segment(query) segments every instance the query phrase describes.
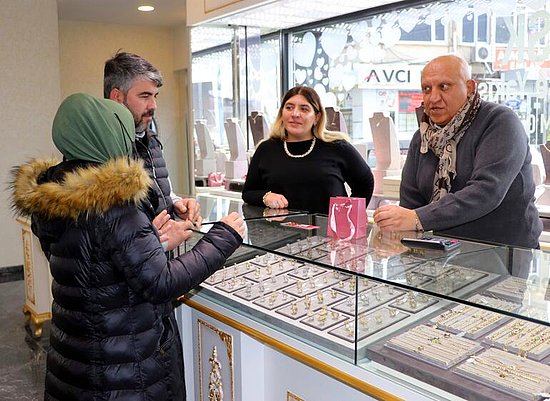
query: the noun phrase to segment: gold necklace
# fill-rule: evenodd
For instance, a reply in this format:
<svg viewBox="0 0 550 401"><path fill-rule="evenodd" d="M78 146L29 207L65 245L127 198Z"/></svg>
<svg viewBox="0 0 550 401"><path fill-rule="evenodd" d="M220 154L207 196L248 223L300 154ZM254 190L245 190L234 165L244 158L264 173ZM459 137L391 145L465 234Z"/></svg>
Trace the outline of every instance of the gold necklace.
<svg viewBox="0 0 550 401"><path fill-rule="evenodd" d="M313 137L313 139L310 147L305 153L298 155L291 154L288 149L287 145L287 141L283 141L285 153L290 157L293 158L301 158L305 157L311 153L315 145L316 141L316 137Z"/></svg>

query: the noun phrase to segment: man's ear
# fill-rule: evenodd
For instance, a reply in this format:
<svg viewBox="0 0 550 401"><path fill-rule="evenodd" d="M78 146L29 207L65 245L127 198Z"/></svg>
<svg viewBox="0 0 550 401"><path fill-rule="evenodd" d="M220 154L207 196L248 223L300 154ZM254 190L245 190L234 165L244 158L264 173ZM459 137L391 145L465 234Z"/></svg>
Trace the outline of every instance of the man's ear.
<svg viewBox="0 0 550 401"><path fill-rule="evenodd" d="M467 81L467 94L470 95L476 91L477 87L477 82L473 79L471 79Z"/></svg>
<svg viewBox="0 0 550 401"><path fill-rule="evenodd" d="M109 99L122 103L124 102L124 96L123 92L119 89L117 88L113 88L110 93L109 95Z"/></svg>

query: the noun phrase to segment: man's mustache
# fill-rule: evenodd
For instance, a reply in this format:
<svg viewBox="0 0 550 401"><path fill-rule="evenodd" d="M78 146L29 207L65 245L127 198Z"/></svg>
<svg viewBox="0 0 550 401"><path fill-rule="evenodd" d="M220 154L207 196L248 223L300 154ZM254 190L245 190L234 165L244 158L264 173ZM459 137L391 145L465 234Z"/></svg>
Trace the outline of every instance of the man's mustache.
<svg viewBox="0 0 550 401"><path fill-rule="evenodd" d="M148 111L143 114L142 113L142 117L153 117L155 112L154 110L150 110Z"/></svg>

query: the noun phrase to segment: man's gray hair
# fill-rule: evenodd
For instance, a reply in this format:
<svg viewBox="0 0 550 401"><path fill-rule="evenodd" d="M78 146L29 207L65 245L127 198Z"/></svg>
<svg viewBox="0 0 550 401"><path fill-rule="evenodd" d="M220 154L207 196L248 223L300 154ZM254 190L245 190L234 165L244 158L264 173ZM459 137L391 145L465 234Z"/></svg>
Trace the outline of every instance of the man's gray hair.
<svg viewBox="0 0 550 401"><path fill-rule="evenodd" d="M110 59L105 62L104 71L104 97L109 99L112 89L116 88L126 94L136 79L144 79L155 83L157 87L163 86L163 79L159 70L146 60L138 55L132 53L122 52L119 51Z"/></svg>

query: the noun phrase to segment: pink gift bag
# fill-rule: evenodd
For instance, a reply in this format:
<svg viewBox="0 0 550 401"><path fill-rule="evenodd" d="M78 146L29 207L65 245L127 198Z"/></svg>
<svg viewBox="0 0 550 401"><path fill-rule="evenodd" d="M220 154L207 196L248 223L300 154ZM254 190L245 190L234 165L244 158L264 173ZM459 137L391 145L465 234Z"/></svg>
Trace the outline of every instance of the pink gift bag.
<svg viewBox="0 0 550 401"><path fill-rule="evenodd" d="M334 237L344 240L356 239L365 237L367 233L367 223L366 202L365 198L343 197L330 197L328 224L327 225L327 236Z"/></svg>
<svg viewBox="0 0 550 401"><path fill-rule="evenodd" d="M208 174L208 176L207 185L210 187L214 187L223 186L225 181L225 174L224 174L220 172L213 172Z"/></svg>

